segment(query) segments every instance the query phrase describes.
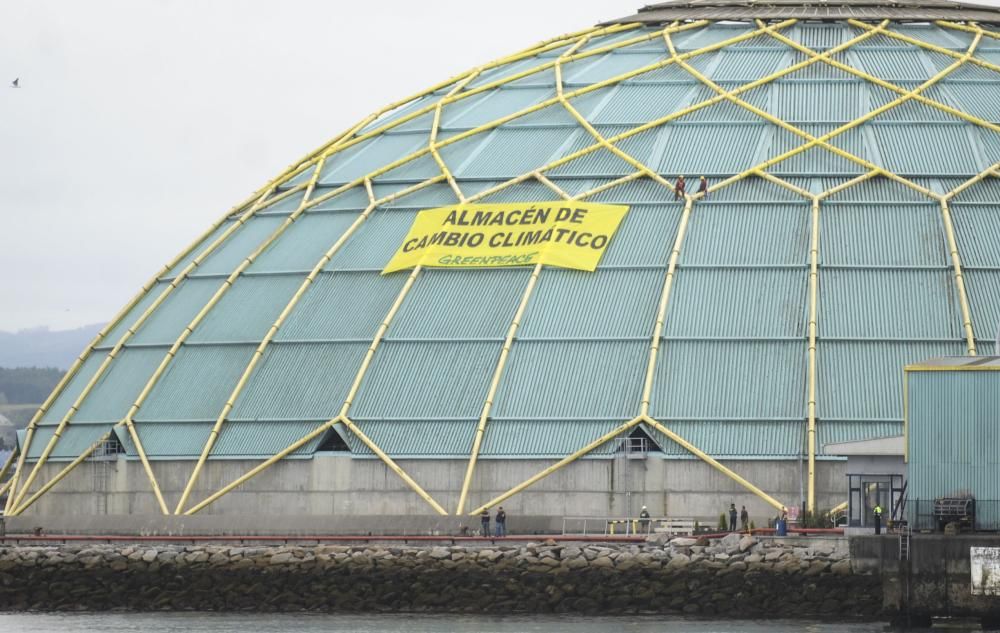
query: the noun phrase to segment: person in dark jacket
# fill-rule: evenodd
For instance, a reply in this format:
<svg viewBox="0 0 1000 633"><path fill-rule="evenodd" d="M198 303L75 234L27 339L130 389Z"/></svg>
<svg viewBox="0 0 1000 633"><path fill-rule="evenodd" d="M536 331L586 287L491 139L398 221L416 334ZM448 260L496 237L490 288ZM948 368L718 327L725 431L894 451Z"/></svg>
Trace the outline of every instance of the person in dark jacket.
<svg viewBox="0 0 1000 633"><path fill-rule="evenodd" d="M740 516L742 531L749 532L749 514L744 505L741 510Z"/></svg>
<svg viewBox="0 0 1000 633"><path fill-rule="evenodd" d="M649 532L650 518L650 514L646 506L642 506L642 508L639 516L640 534L646 534Z"/></svg>
<svg viewBox="0 0 1000 633"><path fill-rule="evenodd" d="M490 523L491 519L490 514L488 509L484 508L480 514L481 522L482 529L481 530L483 537L490 537Z"/></svg>
<svg viewBox="0 0 1000 633"><path fill-rule="evenodd" d="M495 517L495 537L506 537L506 513L501 505Z"/></svg>
<svg viewBox="0 0 1000 633"><path fill-rule="evenodd" d="M707 180L705 176L701 176L699 182L698 194L702 194L702 200L707 199L708 189Z"/></svg>
<svg viewBox="0 0 1000 633"><path fill-rule="evenodd" d="M685 194L686 183L683 175L679 175L675 183L674 191L675 195L675 200L684 198Z"/></svg>
<svg viewBox="0 0 1000 633"><path fill-rule="evenodd" d="M736 532L737 518L737 511L734 503L730 505L729 514L729 532Z"/></svg>

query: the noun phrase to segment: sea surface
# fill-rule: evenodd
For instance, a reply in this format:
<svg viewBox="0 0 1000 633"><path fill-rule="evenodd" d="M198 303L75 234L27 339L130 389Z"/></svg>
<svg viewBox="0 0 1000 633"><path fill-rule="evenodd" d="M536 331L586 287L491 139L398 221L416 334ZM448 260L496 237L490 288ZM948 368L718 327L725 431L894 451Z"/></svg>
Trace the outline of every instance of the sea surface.
<svg viewBox="0 0 1000 633"><path fill-rule="evenodd" d="M885 630L885 623L829 623L782 620L760 621L734 620L720 621L656 617L496 616L451 615L374 615L180 613L144 613L0 614L0 633L78 633L85 632L114 633L457 633L819 633L880 633Z"/></svg>

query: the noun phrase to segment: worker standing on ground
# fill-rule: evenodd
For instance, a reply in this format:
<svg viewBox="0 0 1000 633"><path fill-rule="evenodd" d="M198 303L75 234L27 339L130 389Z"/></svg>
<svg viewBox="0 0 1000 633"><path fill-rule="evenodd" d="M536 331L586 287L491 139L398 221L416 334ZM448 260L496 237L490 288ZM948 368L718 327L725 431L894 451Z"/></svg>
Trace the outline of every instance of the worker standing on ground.
<svg viewBox="0 0 1000 633"><path fill-rule="evenodd" d="M506 537L506 513L501 505L495 517L495 537Z"/></svg>
<svg viewBox="0 0 1000 633"><path fill-rule="evenodd" d="M736 532L737 518L737 511L734 503L732 503L729 510L729 532Z"/></svg>
<svg viewBox="0 0 1000 633"><path fill-rule="evenodd" d="M708 189L707 180L705 176L701 176L699 182L698 194L702 194L702 200L707 199Z"/></svg>
<svg viewBox="0 0 1000 633"><path fill-rule="evenodd" d="M685 180L683 175L679 175L675 183L674 191L675 195L675 201L684 198L686 185Z"/></svg>
<svg viewBox="0 0 1000 633"><path fill-rule="evenodd" d="M650 514L646 506L642 506L642 508L639 517L640 519L639 524L640 522L641 533L648 534L649 530L650 520Z"/></svg>
<svg viewBox="0 0 1000 633"><path fill-rule="evenodd" d="M883 511L880 505L877 502L873 510L874 520L875 534L878 535L881 533L881 519Z"/></svg>
<svg viewBox="0 0 1000 633"><path fill-rule="evenodd" d="M481 522L481 532L483 537L490 537L490 514L488 509L484 508L480 514Z"/></svg>
<svg viewBox="0 0 1000 633"><path fill-rule="evenodd" d="M740 517L742 529L743 532L749 532L749 515L747 510L744 505L741 510Z"/></svg>

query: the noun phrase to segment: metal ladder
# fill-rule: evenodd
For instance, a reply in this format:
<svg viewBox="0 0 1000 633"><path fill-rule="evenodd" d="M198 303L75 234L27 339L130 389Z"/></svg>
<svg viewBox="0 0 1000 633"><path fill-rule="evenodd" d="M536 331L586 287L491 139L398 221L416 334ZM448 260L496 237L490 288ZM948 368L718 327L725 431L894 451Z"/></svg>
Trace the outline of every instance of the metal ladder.
<svg viewBox="0 0 1000 633"><path fill-rule="evenodd" d="M907 524L900 527L899 532L899 560L902 561L909 560L910 552L910 548L911 530L910 526Z"/></svg>

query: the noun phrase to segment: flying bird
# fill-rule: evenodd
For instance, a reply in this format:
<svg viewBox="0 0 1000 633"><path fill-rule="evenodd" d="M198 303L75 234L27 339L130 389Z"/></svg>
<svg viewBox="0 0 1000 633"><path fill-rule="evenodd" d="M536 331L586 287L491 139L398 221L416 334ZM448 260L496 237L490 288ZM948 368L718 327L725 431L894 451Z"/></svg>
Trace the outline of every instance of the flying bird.
<svg viewBox="0 0 1000 633"><path fill-rule="evenodd" d="M12 83L11 86L11 87L15 88L19 88L19 78L15 78Z"/></svg>

